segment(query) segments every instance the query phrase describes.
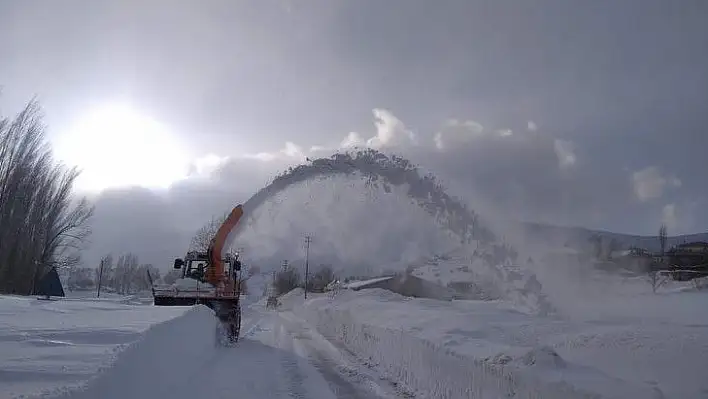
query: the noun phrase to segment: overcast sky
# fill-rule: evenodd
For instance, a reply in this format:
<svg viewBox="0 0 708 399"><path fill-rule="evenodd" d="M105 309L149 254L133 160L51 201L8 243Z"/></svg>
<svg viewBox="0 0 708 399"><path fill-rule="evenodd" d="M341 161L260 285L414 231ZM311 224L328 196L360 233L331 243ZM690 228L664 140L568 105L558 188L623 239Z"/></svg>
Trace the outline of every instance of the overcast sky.
<svg viewBox="0 0 708 399"><path fill-rule="evenodd" d="M97 200L95 250L99 252L134 247L157 258L171 251L183 252L185 236L210 217L249 197L275 173L310 156L328 155L341 146L359 143L401 152L433 172L473 205L478 200L521 219L592 227L629 233L653 234L663 220L673 233L706 232L708 198L708 4L703 0L621 0L578 1L560 0L491 1L464 0L240 1L36 1L0 0L0 112L11 115L37 94L44 109L50 137L63 161L81 165L95 184L83 188ZM158 186L162 189L115 187L127 184Z"/></svg>

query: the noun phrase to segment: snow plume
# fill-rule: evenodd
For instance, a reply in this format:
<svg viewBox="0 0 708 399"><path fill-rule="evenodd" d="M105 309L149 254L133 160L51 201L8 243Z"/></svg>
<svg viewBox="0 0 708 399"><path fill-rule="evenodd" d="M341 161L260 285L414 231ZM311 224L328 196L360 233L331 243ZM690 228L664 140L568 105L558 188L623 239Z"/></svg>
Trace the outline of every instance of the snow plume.
<svg viewBox="0 0 708 399"><path fill-rule="evenodd" d="M399 269L422 264L424 257L434 255L434 249L449 250L462 244L482 258L481 273L495 276L492 280L504 298L530 307L532 311L548 312L550 307L543 303L540 285L533 275L512 265L519 255L514 249L499 241L477 214L457 199L451 197L433 175L422 175L417 167L406 159L368 149L354 152L340 153L289 169L244 203L244 217L230 237L254 261L259 254L270 262L277 262L281 259L300 259L305 254L301 244L306 234L322 237L320 251L329 251L329 255L320 252L320 258L351 266L369 268L358 273L381 274L386 265L397 264ZM346 186L356 186L363 177L365 186L358 189L346 190ZM355 194L363 191L373 197ZM400 202L406 198L409 207ZM333 178L345 177L344 181Z"/></svg>

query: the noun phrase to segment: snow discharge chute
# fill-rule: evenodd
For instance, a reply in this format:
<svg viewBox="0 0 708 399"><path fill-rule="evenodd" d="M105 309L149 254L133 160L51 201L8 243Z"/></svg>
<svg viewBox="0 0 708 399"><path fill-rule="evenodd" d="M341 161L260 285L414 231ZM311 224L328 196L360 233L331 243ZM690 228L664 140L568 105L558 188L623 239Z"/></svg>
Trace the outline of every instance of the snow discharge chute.
<svg viewBox="0 0 708 399"><path fill-rule="evenodd" d="M238 204L231 212L221 225L212 239L207 254L212 267L207 269L207 281L213 285L218 287L224 274L224 263L222 259L224 246L231 232L238 223L243 214L243 206Z"/></svg>

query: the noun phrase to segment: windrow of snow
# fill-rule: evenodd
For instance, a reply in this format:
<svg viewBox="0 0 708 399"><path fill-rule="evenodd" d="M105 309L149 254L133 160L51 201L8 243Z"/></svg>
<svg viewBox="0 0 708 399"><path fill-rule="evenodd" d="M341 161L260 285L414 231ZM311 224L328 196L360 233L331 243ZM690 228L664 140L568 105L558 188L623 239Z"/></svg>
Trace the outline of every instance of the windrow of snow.
<svg viewBox="0 0 708 399"><path fill-rule="evenodd" d="M166 393L175 392L175 384L184 384L186 378L205 367L213 357L216 344L215 326L217 321L209 308L200 305L189 309L183 316L155 325L145 332L141 339L127 347L110 367L102 371L82 388L68 390L50 395L43 396L43 398L82 399L123 399L127 398L138 399L150 399L163 397Z"/></svg>
<svg viewBox="0 0 708 399"><path fill-rule="evenodd" d="M401 297L381 289L365 289L360 291L343 291L332 298L326 295L316 296L293 310L318 329L321 334L351 351L363 361L423 398L484 398L491 397L546 398L629 398L699 397L705 386L698 370L704 370L708 364L705 345L696 336L689 340L695 345L691 351L680 342L692 334L686 327L637 326L584 323L573 323L553 318L529 316L504 303L496 301L457 301L449 302ZM695 371L683 371L683 377L675 373L667 373L661 363L668 364L680 357ZM680 339L668 339L669 334L679 334Z"/></svg>

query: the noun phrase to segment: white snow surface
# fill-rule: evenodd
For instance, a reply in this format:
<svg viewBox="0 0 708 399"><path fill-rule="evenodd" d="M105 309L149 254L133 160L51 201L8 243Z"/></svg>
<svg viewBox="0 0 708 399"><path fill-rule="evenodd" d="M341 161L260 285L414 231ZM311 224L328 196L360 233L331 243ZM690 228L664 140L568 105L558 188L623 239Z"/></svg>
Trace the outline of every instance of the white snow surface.
<svg viewBox="0 0 708 399"><path fill-rule="evenodd" d="M602 284L601 300L574 286L567 287L578 295L562 305L562 312L541 316L518 307L518 302L495 300L456 300L452 302L409 298L381 289L346 290L304 297L301 288L281 296L279 311L266 311L262 300L245 307L241 340L233 349L216 346L216 319L206 307L146 307L139 298L114 296L100 299L70 299L51 301L7 296L0 298L0 398L157 398L262 398L295 397L300 398L369 397L466 398L699 398L708 397L708 333L708 292L671 286L654 295L645 281L599 275L594 278ZM449 282L467 278L457 264L449 260L417 272L425 278L431 273L447 273Z"/></svg>
<svg viewBox="0 0 708 399"><path fill-rule="evenodd" d="M566 398L585 397L621 398L708 398L708 382L705 378L708 367L708 317L701 310L708 306L708 292L697 292L645 297L624 309L624 317L619 317L622 306L618 306L612 318L580 321L556 317L539 317L520 312L508 302L471 300L447 302L408 298L380 289L366 289L359 291L343 291L336 296L320 295L295 308L295 312L314 324L323 335L336 342L340 342L364 361L381 372L400 382L419 397L433 398L498 397L513 393L518 397ZM646 303L643 308L635 306L642 300Z"/></svg>
<svg viewBox="0 0 708 399"><path fill-rule="evenodd" d="M188 308L181 307L161 308L134 305L140 302L133 296L102 295L101 299L67 299L46 301L31 297L0 296L0 398L9 398L33 395L60 387L66 387L80 384L95 374L98 369L109 366L123 347L140 338L141 334L153 325L182 315Z"/></svg>
<svg viewBox="0 0 708 399"><path fill-rule="evenodd" d="M2 351L0 398L126 399L150 399L168 397L172 399L213 398L311 398L315 399L354 398L397 398L396 387L369 373L366 368L353 362L302 320L289 311L269 312L255 304L244 312L241 338L234 348L217 345L218 323L211 310L201 305L193 307L158 307L139 305L127 306L105 301L39 301L33 298L14 298L2 297L4 342L14 356L8 359ZM68 346L63 354L46 352L29 359L20 356L31 344L22 345L11 330L19 330L14 316L24 310L25 318L35 323L24 330L39 336L52 327ZM123 345L105 343L99 348L75 341L69 346L70 338L88 330L95 339L102 337L113 343L109 336L120 328L124 328ZM60 367L73 360L82 366L80 374ZM73 312L77 316L66 323L56 319ZM59 363L54 370L46 370L46 364L53 361ZM55 318L43 318L44 312L57 313ZM301 290L284 297L301 298ZM105 314L97 315L96 309L102 309ZM48 345L58 345L58 338ZM68 374L58 379L63 371ZM15 370L24 365L25 370ZM127 315L118 314L127 310Z"/></svg>

